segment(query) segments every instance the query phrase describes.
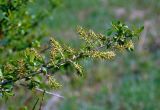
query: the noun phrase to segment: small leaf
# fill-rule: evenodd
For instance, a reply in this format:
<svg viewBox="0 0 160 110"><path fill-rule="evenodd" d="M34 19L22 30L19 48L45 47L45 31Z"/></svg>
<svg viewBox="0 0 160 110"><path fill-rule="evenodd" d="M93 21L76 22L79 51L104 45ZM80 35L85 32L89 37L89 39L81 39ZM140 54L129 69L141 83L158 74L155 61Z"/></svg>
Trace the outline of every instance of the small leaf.
<svg viewBox="0 0 160 110"><path fill-rule="evenodd" d="M141 26L139 29L139 33L140 33L144 30L144 26Z"/></svg>
<svg viewBox="0 0 160 110"><path fill-rule="evenodd" d="M40 42L36 40L33 42L32 41L32 46L36 48L40 47Z"/></svg>
<svg viewBox="0 0 160 110"><path fill-rule="evenodd" d="M4 88L9 91L11 91L13 88L13 84L11 83L9 83L5 85Z"/></svg>
<svg viewBox="0 0 160 110"><path fill-rule="evenodd" d="M112 29L108 29L107 32L107 36L110 36L113 32L113 30Z"/></svg>
<svg viewBox="0 0 160 110"><path fill-rule="evenodd" d="M39 83L41 83L41 79L42 80L41 76L37 76L33 77L33 80Z"/></svg>
<svg viewBox="0 0 160 110"><path fill-rule="evenodd" d="M30 61L32 64L35 58L35 55L34 54L30 54Z"/></svg>

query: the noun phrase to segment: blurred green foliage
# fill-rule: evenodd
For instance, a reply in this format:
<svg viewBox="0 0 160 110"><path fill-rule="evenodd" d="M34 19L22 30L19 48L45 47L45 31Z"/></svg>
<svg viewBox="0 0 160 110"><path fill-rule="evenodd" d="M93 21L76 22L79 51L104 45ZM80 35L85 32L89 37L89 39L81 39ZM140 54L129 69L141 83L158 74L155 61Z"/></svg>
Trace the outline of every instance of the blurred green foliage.
<svg viewBox="0 0 160 110"><path fill-rule="evenodd" d="M48 18L53 9L58 5L60 0L51 0L43 2L44 1L34 0L2 0L0 3L0 15L1 13L0 22L0 50L1 56L0 63L3 63L12 58L15 59L17 55L17 51L20 51L25 49L28 47L32 47L33 39L40 41L42 40L44 36L49 36L48 30L47 32L46 29L45 23L43 23L44 20ZM48 7L44 9L38 6L41 5L42 7L46 7L47 6Z"/></svg>
<svg viewBox="0 0 160 110"><path fill-rule="evenodd" d="M160 69L159 67L160 47L158 42L160 33L159 32L159 18L160 2L157 0L120 0L122 1L116 0L64 0L62 6L54 10L53 15L48 19L50 20L46 19L42 22L49 27L45 31L49 32L57 36L57 38L63 41L64 40L69 43L76 47L79 43L74 36L75 34L72 29L77 26L77 24L83 25L85 27L92 28L97 31L107 34L104 28L108 28L108 23L117 18L128 22L137 24L138 25L146 23L150 23L148 29L144 29L148 32L144 32L145 39L149 40L144 42L147 44L143 45L143 50L138 51L141 45L140 43L137 43L136 49L133 53L129 54L124 53L123 55L119 57L115 60L109 63L107 62L87 61L83 64L86 69L87 74L86 79L71 77L66 80L68 81L61 81L65 87L61 90L63 95L68 98L64 100L57 101L59 105L53 104L53 106L57 106L57 109L64 110L127 110L133 110L137 109L142 110L160 110L160 90L159 86L160 82ZM24 96L25 91L21 90L17 96L16 94L16 101L8 100L7 105L14 110L17 103L21 106L23 106L28 97L32 97L30 101L34 103L36 100L36 96L33 96L28 93ZM134 12L140 13L145 16L140 17L134 14ZM66 79L58 75L56 76L60 79ZM137 16L133 20L131 15ZM40 4L33 8L39 8ZM33 104L31 104L27 107L32 107ZM122 13L120 16L117 12ZM42 0L38 1L45 3ZM45 101L46 105L49 102ZM49 95L48 99L51 97ZM140 39L140 41L144 39Z"/></svg>

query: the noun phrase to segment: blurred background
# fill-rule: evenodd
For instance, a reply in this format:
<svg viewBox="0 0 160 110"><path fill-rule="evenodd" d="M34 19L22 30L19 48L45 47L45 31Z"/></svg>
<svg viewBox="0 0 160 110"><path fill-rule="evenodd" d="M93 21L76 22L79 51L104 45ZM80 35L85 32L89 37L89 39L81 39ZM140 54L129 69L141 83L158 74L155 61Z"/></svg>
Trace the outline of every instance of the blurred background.
<svg viewBox="0 0 160 110"><path fill-rule="evenodd" d="M49 95L46 94L43 103L43 110L160 110L160 41L160 0L60 0L62 1L59 6L54 9L47 18L42 21L41 27L45 27L45 31L60 41L70 45L74 47L79 47L80 43L78 36L75 31L76 26L80 25L87 28L92 29L96 32L106 34L111 22L115 20L125 21L124 22L130 25L135 24L133 25L139 26L144 25L144 30L136 44L134 52L129 53L125 52L120 55L115 59L111 61L88 61L82 62L85 70L85 78L77 77L75 75L67 76L63 74L57 74L58 81L64 86L57 91L49 90L55 92L65 97L64 99ZM17 94L6 102L1 102L0 110L5 110L5 108L12 110L25 110L23 106L33 107L37 97L43 94L42 93L38 93L23 88L18 90ZM38 11L38 9L46 9L47 7L44 0L38 0L37 5L32 8L34 11ZM45 41L45 35L44 37L44 43Z"/></svg>

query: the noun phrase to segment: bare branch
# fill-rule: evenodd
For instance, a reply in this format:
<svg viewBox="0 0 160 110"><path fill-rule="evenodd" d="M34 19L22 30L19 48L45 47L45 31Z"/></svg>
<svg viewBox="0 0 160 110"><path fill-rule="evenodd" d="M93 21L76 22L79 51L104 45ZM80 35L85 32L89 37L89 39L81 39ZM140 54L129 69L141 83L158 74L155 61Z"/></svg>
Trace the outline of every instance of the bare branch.
<svg viewBox="0 0 160 110"><path fill-rule="evenodd" d="M43 92L45 91L45 93L53 96L57 96L56 97L64 99L64 97L56 93L51 92L38 88L34 88L38 91Z"/></svg>

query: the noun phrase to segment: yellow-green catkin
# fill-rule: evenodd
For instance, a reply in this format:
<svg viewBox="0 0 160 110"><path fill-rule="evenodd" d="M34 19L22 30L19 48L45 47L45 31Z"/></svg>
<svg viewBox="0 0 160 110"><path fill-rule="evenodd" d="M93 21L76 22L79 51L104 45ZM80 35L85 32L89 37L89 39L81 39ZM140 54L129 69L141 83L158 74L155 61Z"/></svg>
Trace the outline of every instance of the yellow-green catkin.
<svg viewBox="0 0 160 110"><path fill-rule="evenodd" d="M83 76L83 69L81 65L75 62L72 62L74 66L77 71L78 75Z"/></svg>
<svg viewBox="0 0 160 110"><path fill-rule="evenodd" d="M93 47L93 46L102 45L103 45L103 44L106 39L106 38L103 34L99 34L98 32L98 34L96 33L92 30L87 30L79 26L77 28L77 32L79 35L81 39L85 40L86 44Z"/></svg>
<svg viewBox="0 0 160 110"><path fill-rule="evenodd" d="M55 76L48 76L48 82L50 86L54 89L58 89L59 88L63 86L59 84L54 77Z"/></svg>
<svg viewBox="0 0 160 110"><path fill-rule="evenodd" d="M13 64L7 63L4 65L4 73L13 73L15 70L15 66L11 65Z"/></svg>
<svg viewBox="0 0 160 110"><path fill-rule="evenodd" d="M93 33L95 32L91 30L87 30L79 26L77 28L77 32L80 36L80 38L84 40L88 43L89 43L93 42L96 38L96 33Z"/></svg>
<svg viewBox="0 0 160 110"><path fill-rule="evenodd" d="M134 49L134 45L132 41L130 41L132 40L128 41L123 45L121 45L117 44L112 47L118 51L123 52L125 49L132 50Z"/></svg>
<svg viewBox="0 0 160 110"><path fill-rule="evenodd" d="M126 46L117 44L113 46L114 49L120 52L124 52L125 48L125 47Z"/></svg>
<svg viewBox="0 0 160 110"><path fill-rule="evenodd" d="M60 53L60 54L64 60L64 57L65 59L63 52L64 51L62 47L59 43L59 41L58 43L55 39L51 38L50 40L51 48L51 54L54 54L51 56L55 57L55 54Z"/></svg>
<svg viewBox="0 0 160 110"><path fill-rule="evenodd" d="M65 51L70 54L72 55L77 53L76 49L73 48L69 46L65 45L64 46L64 51Z"/></svg>
<svg viewBox="0 0 160 110"><path fill-rule="evenodd" d="M134 49L134 45L132 41L131 40L129 41L125 44L125 48L130 49L128 50L133 49Z"/></svg>
<svg viewBox="0 0 160 110"><path fill-rule="evenodd" d="M25 55L25 56L29 57L31 61L34 61L34 59L39 60L43 61L42 60L43 58L42 57L35 48L27 48L24 53Z"/></svg>
<svg viewBox="0 0 160 110"><path fill-rule="evenodd" d="M18 75L19 78L20 76L20 78L25 76L26 74L27 69L26 71L26 69L24 60L20 59L22 60L18 60L17 62L18 68L17 66L17 71L16 71Z"/></svg>
<svg viewBox="0 0 160 110"><path fill-rule="evenodd" d="M115 57L115 53L112 51L105 52L95 51L89 51L86 53L90 56L89 57L100 59L109 60L114 58Z"/></svg>

